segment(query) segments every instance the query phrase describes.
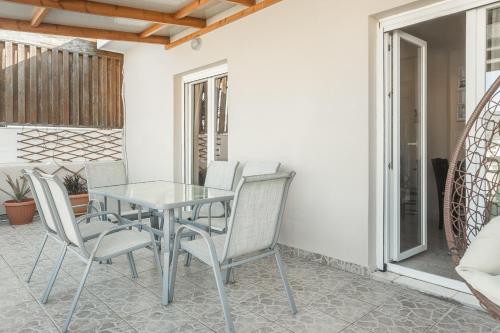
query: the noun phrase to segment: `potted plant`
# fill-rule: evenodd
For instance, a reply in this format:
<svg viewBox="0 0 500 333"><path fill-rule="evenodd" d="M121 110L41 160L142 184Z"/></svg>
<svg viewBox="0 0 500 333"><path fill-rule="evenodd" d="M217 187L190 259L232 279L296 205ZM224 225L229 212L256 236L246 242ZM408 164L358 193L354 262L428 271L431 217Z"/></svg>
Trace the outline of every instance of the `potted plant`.
<svg viewBox="0 0 500 333"><path fill-rule="evenodd" d="M30 189L26 179L22 176L14 181L10 175L6 175L6 180L11 190L10 192L3 189L0 189L3 193L7 194L12 199L4 202L4 204L10 224L15 225L27 224L32 222L36 209L34 200L27 196L30 191Z"/></svg>
<svg viewBox="0 0 500 333"><path fill-rule="evenodd" d="M71 203L74 208L75 215L79 216L85 214L87 211L87 206L89 201L89 197L87 191L87 182L83 177L78 174L74 174L65 176L63 182L66 189L69 195Z"/></svg>

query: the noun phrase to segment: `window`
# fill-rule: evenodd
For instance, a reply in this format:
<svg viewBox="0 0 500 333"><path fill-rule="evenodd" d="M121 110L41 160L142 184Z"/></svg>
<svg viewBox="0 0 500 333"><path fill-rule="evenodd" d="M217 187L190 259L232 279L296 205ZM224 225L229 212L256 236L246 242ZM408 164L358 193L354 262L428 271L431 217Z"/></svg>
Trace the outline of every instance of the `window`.
<svg viewBox="0 0 500 333"><path fill-rule="evenodd" d="M228 83L227 66L222 66L184 77L184 181L188 183L203 185L205 180L207 168L210 161L226 161L228 157L228 107L227 103Z"/></svg>

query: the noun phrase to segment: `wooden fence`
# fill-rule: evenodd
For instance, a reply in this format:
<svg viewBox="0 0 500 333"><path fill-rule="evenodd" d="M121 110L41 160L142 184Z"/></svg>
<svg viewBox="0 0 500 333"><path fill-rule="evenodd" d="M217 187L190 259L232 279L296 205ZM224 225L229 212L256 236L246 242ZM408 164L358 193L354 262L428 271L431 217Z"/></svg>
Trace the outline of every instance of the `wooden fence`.
<svg viewBox="0 0 500 333"><path fill-rule="evenodd" d="M111 128L123 128L123 109L121 96L123 55L109 52L95 52L91 53L57 48L48 48L6 41L0 41L0 123L26 125L40 125L78 127Z"/></svg>

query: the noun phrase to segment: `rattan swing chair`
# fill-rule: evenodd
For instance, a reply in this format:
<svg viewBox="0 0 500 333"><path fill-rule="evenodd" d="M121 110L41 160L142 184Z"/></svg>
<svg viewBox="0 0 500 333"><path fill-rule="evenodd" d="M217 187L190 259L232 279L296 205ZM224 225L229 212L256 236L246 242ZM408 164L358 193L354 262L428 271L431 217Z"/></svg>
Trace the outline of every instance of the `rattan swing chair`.
<svg viewBox="0 0 500 333"><path fill-rule="evenodd" d="M490 221L492 217L500 215L499 189L500 173L500 75L480 101L467 123L450 162L445 191L444 204L444 219L447 242L454 264L458 265L468 246L484 225ZM500 307L475 289L468 285L474 295L485 309L496 319L500 321Z"/></svg>

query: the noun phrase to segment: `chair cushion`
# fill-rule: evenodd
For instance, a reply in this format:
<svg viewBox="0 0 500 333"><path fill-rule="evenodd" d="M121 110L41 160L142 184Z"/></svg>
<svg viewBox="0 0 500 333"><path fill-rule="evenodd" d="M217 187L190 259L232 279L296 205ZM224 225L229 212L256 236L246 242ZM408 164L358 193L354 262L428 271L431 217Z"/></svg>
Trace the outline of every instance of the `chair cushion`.
<svg viewBox="0 0 500 333"><path fill-rule="evenodd" d="M481 230L469 246L456 269L457 273L468 283L473 287L495 303L500 306L500 260L498 260L500 253L500 217L495 217Z"/></svg>
<svg viewBox="0 0 500 333"><path fill-rule="evenodd" d="M206 242L203 238L199 238L194 240L181 240L181 248L186 251L190 253L195 257L209 265L212 266L212 261L211 263L209 248ZM219 235L211 237L214 243L215 248L217 253L219 263L223 254L223 253L226 236L224 235Z"/></svg>
<svg viewBox="0 0 500 333"><path fill-rule="evenodd" d="M96 253L96 261L100 258L108 258L145 247L151 245L152 241L149 232L143 231L141 232L134 229L130 230L126 229L104 236ZM93 251L97 241L97 239L93 239L85 242L85 247L89 252Z"/></svg>
<svg viewBox="0 0 500 333"><path fill-rule="evenodd" d="M102 221L97 218L93 218L88 224L86 221L82 221L79 225L80 231L82 235L83 240L86 241L90 239L94 238L98 236L103 232L112 228L116 226L116 225L110 222L106 221Z"/></svg>

